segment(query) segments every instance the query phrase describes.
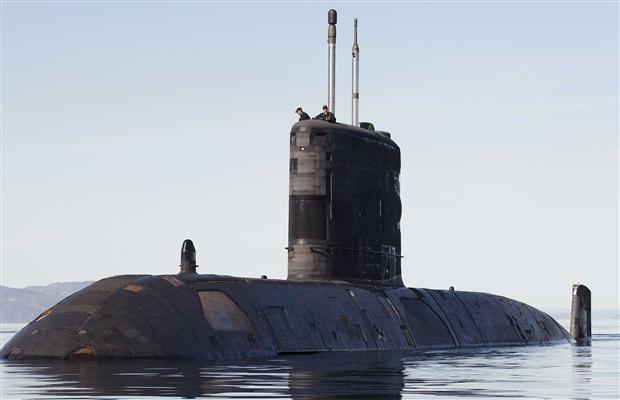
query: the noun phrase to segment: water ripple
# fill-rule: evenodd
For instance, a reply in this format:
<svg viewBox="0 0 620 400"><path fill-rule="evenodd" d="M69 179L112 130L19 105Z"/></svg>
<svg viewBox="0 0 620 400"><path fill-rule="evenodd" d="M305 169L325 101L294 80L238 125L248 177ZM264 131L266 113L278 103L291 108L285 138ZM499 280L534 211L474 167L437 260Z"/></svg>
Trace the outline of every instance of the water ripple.
<svg viewBox="0 0 620 400"><path fill-rule="evenodd" d="M373 399L486 397L491 398L545 398L549 399L620 398L618 364L620 349L620 334L595 335L590 347L564 345L552 346L469 349L456 351L340 353L290 356L269 360L257 360L228 363L213 363L177 361L111 361L99 362L1 361L0 366L3 399L100 399L204 397L238 399L277 398L308 399Z"/></svg>

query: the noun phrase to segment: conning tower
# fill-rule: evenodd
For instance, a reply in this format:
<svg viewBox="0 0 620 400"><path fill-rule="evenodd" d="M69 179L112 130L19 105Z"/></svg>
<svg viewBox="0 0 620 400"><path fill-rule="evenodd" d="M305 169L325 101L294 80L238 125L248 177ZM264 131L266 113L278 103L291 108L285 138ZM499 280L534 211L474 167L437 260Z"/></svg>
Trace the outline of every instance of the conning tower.
<svg viewBox="0 0 620 400"><path fill-rule="evenodd" d="M399 189L400 150L387 132L375 132L371 123L363 123L358 128L358 66L357 19L354 19L352 119L352 126L316 120L300 121L293 126L290 136L289 219L288 240L288 280L336 280L377 285L403 286L401 275L401 246L400 229L401 205ZM335 54L337 13L334 9L328 11L328 108L334 113L335 103Z"/></svg>
<svg viewBox="0 0 620 400"><path fill-rule="evenodd" d="M289 216L288 280L341 280L350 282L402 286L401 269L401 246L400 231L401 205L399 189L400 149L390 138L389 134L347 125L312 120L297 122L291 130L290 141Z"/></svg>

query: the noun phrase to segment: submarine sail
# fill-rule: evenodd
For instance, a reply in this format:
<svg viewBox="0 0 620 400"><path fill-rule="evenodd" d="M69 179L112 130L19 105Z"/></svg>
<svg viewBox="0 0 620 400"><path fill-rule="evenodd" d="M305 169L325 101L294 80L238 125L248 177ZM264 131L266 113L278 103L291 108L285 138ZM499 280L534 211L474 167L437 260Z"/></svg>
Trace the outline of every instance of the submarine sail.
<svg viewBox="0 0 620 400"><path fill-rule="evenodd" d="M302 121L293 126L290 137L289 230L288 263L288 280L335 280L382 285L402 286L400 225L401 205L399 189L400 149L391 139L383 134L352 126L314 121Z"/></svg>

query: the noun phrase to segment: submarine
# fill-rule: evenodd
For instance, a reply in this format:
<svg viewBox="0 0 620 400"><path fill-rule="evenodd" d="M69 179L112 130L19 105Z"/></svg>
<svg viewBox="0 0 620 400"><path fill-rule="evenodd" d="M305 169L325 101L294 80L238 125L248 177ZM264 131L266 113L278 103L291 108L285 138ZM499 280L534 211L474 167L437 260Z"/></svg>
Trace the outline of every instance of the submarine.
<svg viewBox="0 0 620 400"><path fill-rule="evenodd" d="M353 57L352 124L313 120L299 121L292 126L289 137L288 279L250 278L198 273L196 248L189 238L182 243L180 269L165 275L123 275L102 279L71 295L43 312L8 341L0 351L0 357L7 359L40 359L176 358L208 360L228 360L305 353L368 351L409 351L500 346L546 345L587 340L591 336L589 290L581 285L574 287L572 335L549 315L525 303L497 295L478 292L405 287L402 280L400 219L402 211L399 177L401 165L400 150L390 133L375 130L373 124L358 122L359 82L359 48L355 34ZM335 113L335 53L337 13L331 9L328 14L328 108Z"/></svg>

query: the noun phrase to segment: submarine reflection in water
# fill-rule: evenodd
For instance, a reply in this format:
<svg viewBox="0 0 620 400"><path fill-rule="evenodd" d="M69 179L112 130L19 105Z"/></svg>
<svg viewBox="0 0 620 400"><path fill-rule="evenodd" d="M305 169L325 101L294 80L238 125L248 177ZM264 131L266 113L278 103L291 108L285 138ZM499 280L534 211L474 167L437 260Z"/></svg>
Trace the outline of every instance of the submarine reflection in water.
<svg viewBox="0 0 620 400"><path fill-rule="evenodd" d="M533 348L525 347L484 348L450 351L406 352L325 353L310 355L285 356L274 359L207 363L189 360L118 360L70 362L56 361L3 361L3 395L8 398L30 399L47 398L157 398L188 398L211 397L217 398L370 399L395 399L412 397L465 398L477 397L498 398L618 398L613 356L616 340L599 342L599 368L593 377L591 348L570 346Z"/></svg>
<svg viewBox="0 0 620 400"><path fill-rule="evenodd" d="M6 361L5 369L18 368L22 376L29 375L41 384L28 388L27 393L34 397L41 395L64 398L74 398L98 396L121 397L125 396L198 398L206 396L227 397L252 397L261 398L286 397L304 399L317 399L334 398L342 395L348 398L400 399L403 388L403 366L402 355L389 352L367 354L357 353L338 355L331 354L315 355L309 357L299 356L254 362L204 364L196 361L181 360L174 362L160 360L104 361L97 362L87 361L71 363L56 361Z"/></svg>

